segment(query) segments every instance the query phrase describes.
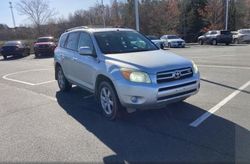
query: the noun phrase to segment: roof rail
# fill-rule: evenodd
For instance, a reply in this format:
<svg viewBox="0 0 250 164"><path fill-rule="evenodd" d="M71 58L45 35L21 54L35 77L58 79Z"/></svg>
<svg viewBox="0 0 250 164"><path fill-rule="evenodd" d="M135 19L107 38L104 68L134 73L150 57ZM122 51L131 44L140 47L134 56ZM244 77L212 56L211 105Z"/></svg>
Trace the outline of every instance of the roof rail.
<svg viewBox="0 0 250 164"><path fill-rule="evenodd" d="M67 32L78 29L88 29L88 27L86 26L79 26L77 27L76 27L65 30L65 32Z"/></svg>

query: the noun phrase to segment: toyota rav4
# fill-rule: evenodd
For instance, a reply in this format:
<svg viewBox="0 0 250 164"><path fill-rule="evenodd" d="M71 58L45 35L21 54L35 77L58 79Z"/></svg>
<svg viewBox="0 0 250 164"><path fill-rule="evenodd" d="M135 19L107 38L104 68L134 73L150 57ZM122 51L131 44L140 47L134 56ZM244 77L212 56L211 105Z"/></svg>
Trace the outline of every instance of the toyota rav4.
<svg viewBox="0 0 250 164"><path fill-rule="evenodd" d="M198 92L200 85L200 76L197 66L191 61L168 51L161 50L153 43L143 35L131 29L111 28L98 29L83 27L78 27L67 30L61 35L58 46L55 50L55 77L58 82L59 87L61 91L69 91L73 84L89 91L94 94L105 117L111 120L115 119L126 109L128 113L138 109L149 109L162 108L167 104L182 101Z"/></svg>

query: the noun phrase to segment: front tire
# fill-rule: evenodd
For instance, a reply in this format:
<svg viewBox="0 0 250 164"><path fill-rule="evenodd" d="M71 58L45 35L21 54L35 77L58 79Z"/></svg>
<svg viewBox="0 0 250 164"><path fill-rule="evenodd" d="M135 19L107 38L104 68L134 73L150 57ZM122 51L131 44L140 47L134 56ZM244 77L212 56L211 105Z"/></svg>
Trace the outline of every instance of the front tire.
<svg viewBox="0 0 250 164"><path fill-rule="evenodd" d="M203 45L204 43L202 39L200 39L199 42L200 45Z"/></svg>
<svg viewBox="0 0 250 164"><path fill-rule="evenodd" d="M66 92L70 91L70 90L72 87L72 85L66 78L61 67L59 65L57 69L56 68L57 73L56 71L58 85L61 91Z"/></svg>
<svg viewBox="0 0 250 164"><path fill-rule="evenodd" d="M234 39L234 44L239 44L239 40L238 39Z"/></svg>
<svg viewBox="0 0 250 164"><path fill-rule="evenodd" d="M172 48L171 43L168 43L168 47L171 48Z"/></svg>
<svg viewBox="0 0 250 164"><path fill-rule="evenodd" d="M99 105L102 110L103 115L108 119L110 120L114 120L121 116L121 115L123 108L120 103L119 99L114 88L110 83L111 82L103 81L102 81L99 86L98 89L98 101Z"/></svg>

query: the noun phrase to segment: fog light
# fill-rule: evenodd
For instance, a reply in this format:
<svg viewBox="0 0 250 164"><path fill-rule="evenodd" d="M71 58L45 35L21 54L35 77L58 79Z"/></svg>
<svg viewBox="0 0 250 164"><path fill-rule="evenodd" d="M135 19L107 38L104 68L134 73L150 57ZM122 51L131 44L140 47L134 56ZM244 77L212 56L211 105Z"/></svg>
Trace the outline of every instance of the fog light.
<svg viewBox="0 0 250 164"><path fill-rule="evenodd" d="M132 104L133 103L137 103L138 99L136 96L132 96L131 99Z"/></svg>

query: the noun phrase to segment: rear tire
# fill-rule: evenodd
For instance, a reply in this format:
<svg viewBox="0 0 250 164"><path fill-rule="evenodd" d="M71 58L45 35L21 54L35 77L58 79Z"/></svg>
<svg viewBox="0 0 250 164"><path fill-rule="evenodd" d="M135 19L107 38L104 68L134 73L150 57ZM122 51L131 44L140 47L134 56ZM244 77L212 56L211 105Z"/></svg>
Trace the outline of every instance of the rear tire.
<svg viewBox="0 0 250 164"><path fill-rule="evenodd" d="M39 58L41 56L37 53L35 53L35 58Z"/></svg>
<svg viewBox="0 0 250 164"><path fill-rule="evenodd" d="M120 103L119 99L116 92L114 88L110 82L104 81L102 81L98 87L98 93L97 97L98 103L100 107L102 110L103 115L108 119L110 120L114 120L122 116L122 112L124 109Z"/></svg>
<svg viewBox="0 0 250 164"><path fill-rule="evenodd" d="M61 91L66 92L70 91L72 87L72 85L66 78L61 67L59 65L56 70L57 79L58 85Z"/></svg>
<svg viewBox="0 0 250 164"><path fill-rule="evenodd" d="M215 39L212 40L212 45L217 45L217 40Z"/></svg>
<svg viewBox="0 0 250 164"><path fill-rule="evenodd" d="M7 56L5 55L3 55L3 59L6 60L7 60Z"/></svg>

